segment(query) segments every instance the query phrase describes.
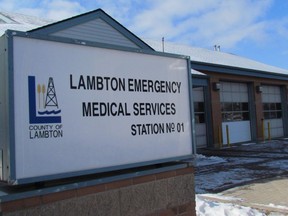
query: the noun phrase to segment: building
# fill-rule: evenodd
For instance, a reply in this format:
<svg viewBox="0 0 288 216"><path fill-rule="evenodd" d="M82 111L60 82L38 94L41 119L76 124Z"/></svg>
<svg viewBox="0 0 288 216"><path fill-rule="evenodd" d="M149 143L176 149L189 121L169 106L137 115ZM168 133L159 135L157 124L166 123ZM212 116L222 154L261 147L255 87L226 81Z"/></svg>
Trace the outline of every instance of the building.
<svg viewBox="0 0 288 216"><path fill-rule="evenodd" d="M168 42L154 41L139 38L103 11L99 9L94 11L54 23L33 17L5 12L0 12L0 35L4 34L7 29L19 30L56 39L70 40L74 43L91 45L112 46L141 52L141 50L175 53L190 56L192 77L196 144L198 148L219 148L233 144L248 142L257 142L266 139L288 137L287 104L288 71L280 68L274 67L234 55L218 51L191 47ZM151 213L178 215L185 213L190 214L195 214L195 205L193 185L193 169L186 164L167 166L161 164L159 166L126 172L119 172L83 181L70 183L62 182L60 186L55 183L51 186L40 190L31 188L19 194L15 190L10 197L8 189L1 199L1 206L3 214L15 211L42 214L49 208L60 214L68 213L81 214L99 211L107 215L121 215L153 214ZM128 199L132 205L125 205ZM120 193L124 198L120 199Z"/></svg>
<svg viewBox="0 0 288 216"><path fill-rule="evenodd" d="M0 179L6 183L0 186L0 215L153 215L184 215L195 215L194 169L192 161L195 148L192 144L192 129L189 98L190 93L187 81L189 60L184 56L157 53L147 44L99 8L94 11L44 26L38 19L16 14L0 13L1 30L12 29L5 34L1 31L0 46L0 110L0 147L1 153ZM163 91L145 92L146 104L156 104L161 115L171 120L172 106L178 103L177 108L184 111L172 116L173 122L180 118L190 127L185 131L172 133L172 125L169 132L158 134L161 139L155 139L154 133L136 138L131 132L136 118L145 124L146 116L150 115L152 122L159 120L152 114L134 114L124 111L126 104L134 106L136 99L142 100L142 92L134 92L124 88L116 90L118 85L111 81L127 83L131 80L148 80L144 78L138 78L134 72L140 72L145 76L146 67L139 68L139 64L151 67L151 81L165 83L165 76L172 61L177 64L171 71L181 70L183 91L174 92L170 89L170 94L162 95ZM71 84L73 75L81 77L97 77L102 79L111 78L109 90L99 87L98 92L84 91ZM100 107L93 109L93 115L83 108L84 100L94 100L97 105L99 98L108 103L100 103L109 106L110 113L115 113L115 104L119 104L118 110L122 115L106 114L106 107L104 117L94 113ZM61 135L63 117L65 118L66 136L47 137L43 132L41 136L28 136L31 130L45 131L58 128ZM62 96L62 105L66 103L66 119L63 112L58 110L58 91ZM186 138L185 145L175 145L183 133ZM162 73L160 77L155 71L161 71L154 65L160 65ZM164 97L164 108L157 102ZM76 166L89 162L89 165L81 168ZM17 136L17 131L24 135L23 139ZM102 166L103 159L111 165ZM142 158L146 156L150 157L145 162ZM52 105L51 109L46 109L47 104ZM56 80L61 80L61 85L56 84ZM118 73L123 78L116 79ZM41 113L52 115L43 117ZM158 145L158 155L154 156ZM66 165L66 170L56 170L62 168ZM117 94L119 101L114 103ZM125 162L117 163L118 158ZM127 117L130 123L124 123ZM35 176L35 170L41 172ZM17 188L10 185L22 185ZM37 148L45 148L38 152ZM130 147L125 150L125 144ZM93 74L96 67L97 74ZM58 90L56 99L56 85ZM170 149L166 146L170 142ZM171 156L166 154L170 150ZM20 29L25 32L15 31ZM179 94L182 99L178 100ZM164 114L160 110L165 110ZM168 109L170 113L166 115Z"/></svg>
<svg viewBox="0 0 288 216"><path fill-rule="evenodd" d="M196 139L198 147L205 147L220 148L232 144L248 142L256 142L274 138L280 138L287 137L288 133L287 128L287 88L288 70L286 70L268 65L235 55L222 52L218 50L211 50L189 47L166 42L164 51L189 55L191 59L191 68L201 73L192 72L193 79L194 105L195 119ZM149 45L160 51L163 49L162 44L151 40L145 40Z"/></svg>
<svg viewBox="0 0 288 216"><path fill-rule="evenodd" d="M288 70L286 70L268 65L235 55L222 52L216 49L210 50L181 45L169 42L156 41L145 39L142 40L120 24L116 26L113 18L93 12L88 13L71 18L72 22L66 22L60 21L49 25L50 21L17 14L5 13L0 13L0 34L3 34L6 29L24 30L29 30L34 33L48 35L54 37L58 37L69 38L73 40L85 41L95 43L104 43L135 49L155 50L161 52L175 53L190 56L192 69L195 123L196 142L198 148L208 147L211 148L220 148L231 144L247 142L255 142L262 141L266 139L286 137L288 135L287 106L287 90Z"/></svg>

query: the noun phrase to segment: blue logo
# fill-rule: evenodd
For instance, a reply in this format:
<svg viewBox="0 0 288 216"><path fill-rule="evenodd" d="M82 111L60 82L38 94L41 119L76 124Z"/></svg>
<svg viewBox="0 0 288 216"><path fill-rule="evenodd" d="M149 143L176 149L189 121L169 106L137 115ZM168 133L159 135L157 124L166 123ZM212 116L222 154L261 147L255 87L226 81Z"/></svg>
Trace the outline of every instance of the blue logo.
<svg viewBox="0 0 288 216"><path fill-rule="evenodd" d="M58 104L54 82L52 77L49 78L48 82L47 87L43 84L38 84L36 89L36 87L35 76L28 76L29 101L29 123L32 124L38 124L57 123L61 123L61 117L59 114L61 113L61 109L59 109Z"/></svg>

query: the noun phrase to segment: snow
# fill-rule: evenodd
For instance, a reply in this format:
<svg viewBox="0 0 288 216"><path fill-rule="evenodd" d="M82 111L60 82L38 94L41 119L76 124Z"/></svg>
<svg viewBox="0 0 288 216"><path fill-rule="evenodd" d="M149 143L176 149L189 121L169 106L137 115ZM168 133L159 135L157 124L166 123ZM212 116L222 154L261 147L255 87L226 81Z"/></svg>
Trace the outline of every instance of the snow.
<svg viewBox="0 0 288 216"><path fill-rule="evenodd" d="M200 154L197 154L195 158L196 160L196 166L202 170L202 172L199 172L195 177L195 184L196 188L195 189L196 193L205 193L213 190L217 187L217 190L225 189L231 185L237 185L243 182L249 182L253 180L257 179L257 175L254 174L261 174L262 171L245 169L241 167L237 168L236 165L242 165L246 163L256 163L264 160L263 159L255 158L232 158L228 157L224 158L213 156L208 157ZM224 169L219 166L219 170L216 172L209 172L211 168L216 165L221 165L225 167L229 165L235 167L232 169Z"/></svg>
<svg viewBox="0 0 288 216"><path fill-rule="evenodd" d="M7 12L0 11L0 37L4 34L7 29L14 30L23 31L27 31L44 26L54 22L54 21L46 19L42 19L37 17L20 14L17 13Z"/></svg>
<svg viewBox="0 0 288 216"><path fill-rule="evenodd" d="M213 201L207 200L200 195L196 195L196 212L197 216L265 216L265 214L258 211L249 207L246 207L229 203L224 203Z"/></svg>
<svg viewBox="0 0 288 216"><path fill-rule="evenodd" d="M288 207L279 205L276 205L271 203L267 206L271 207L285 210L288 210Z"/></svg>
<svg viewBox="0 0 288 216"><path fill-rule="evenodd" d="M215 164L227 162L228 161L224 159L219 157L215 156L208 157L200 154L196 154L196 158L195 156L197 166L200 167L198 166L203 166L213 164Z"/></svg>
<svg viewBox="0 0 288 216"><path fill-rule="evenodd" d="M288 170L288 160L286 159L283 160L273 161L265 163L262 165L264 166L272 168L276 168L280 167L281 169Z"/></svg>
<svg viewBox="0 0 288 216"><path fill-rule="evenodd" d="M230 171L221 171L214 173L208 173L202 174L198 176L195 176L195 180L196 190L195 188L196 193L204 193L207 191L211 191L217 188L217 190L225 189L231 185L235 185L239 184L243 182L247 182L251 181L255 179L256 180L257 178L250 177L255 173L255 172L251 170L250 171L245 169L240 168ZM205 179L205 181L202 180ZM225 184L222 183L225 182Z"/></svg>
<svg viewBox="0 0 288 216"><path fill-rule="evenodd" d="M263 216L266 215L256 210L249 207L245 207L240 205L236 205L228 202L238 200L237 198L223 196L220 194L205 194L206 191L213 188L220 187L224 183L222 182L227 182L227 179L230 179L231 184L239 183L241 182L250 180L249 173L246 173L244 169L236 169L232 171L222 171L215 173L200 174L195 176L195 180L196 204L196 212L197 216L247 216ZM202 167L219 164L227 163L228 160L220 157L214 156L209 157L199 154L197 154L195 158L197 167ZM223 200L229 203L214 201L210 199L205 199L208 197L214 199ZM258 161L257 159L250 159L249 162L253 162ZM247 177L243 177L243 173L247 175ZM233 162L239 163L239 160ZM237 181L236 176L239 176Z"/></svg>
<svg viewBox="0 0 288 216"><path fill-rule="evenodd" d="M269 65L249 59L243 57L228 53L217 51L201 48L195 47L169 42L164 42L164 51L169 53L173 53L183 55L190 56L191 61L194 61L206 63L219 65L230 66L240 68L269 72L270 73L288 74L288 70ZM157 51L163 51L162 45L162 41L157 41L149 39L143 39L147 44Z"/></svg>
<svg viewBox="0 0 288 216"><path fill-rule="evenodd" d="M194 75L196 75L207 76L207 75L198 71L194 69L191 69L191 73Z"/></svg>
<svg viewBox="0 0 288 216"><path fill-rule="evenodd" d="M269 190L275 190L269 187L274 184L278 185L286 181L284 176L287 176L288 165L287 156L288 142L282 141L271 141L266 143L256 144L244 144L238 147L224 150L224 156L206 156L202 154L195 155L196 164L195 184L196 202L196 210L197 216L255 216L283 216L288 215L288 203L285 199L285 191L283 199L279 198L280 193L278 192L272 202L260 202L261 199L266 200L266 196L270 197ZM264 184L269 188L265 194L257 190L260 198L254 200L254 194L248 198L245 196L249 193ZM238 151L238 156L233 154Z"/></svg>

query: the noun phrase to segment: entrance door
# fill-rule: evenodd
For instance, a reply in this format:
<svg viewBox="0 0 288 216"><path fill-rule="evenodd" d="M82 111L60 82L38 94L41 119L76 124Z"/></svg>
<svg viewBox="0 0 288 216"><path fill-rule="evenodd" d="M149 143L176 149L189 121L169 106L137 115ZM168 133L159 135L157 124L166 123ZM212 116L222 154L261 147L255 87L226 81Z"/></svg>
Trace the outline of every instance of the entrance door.
<svg viewBox="0 0 288 216"><path fill-rule="evenodd" d="M221 82L220 95L221 106L222 118L222 133L223 145L228 144L228 140L229 138L230 144L251 141L251 125L249 112L248 88L247 84L243 83Z"/></svg>

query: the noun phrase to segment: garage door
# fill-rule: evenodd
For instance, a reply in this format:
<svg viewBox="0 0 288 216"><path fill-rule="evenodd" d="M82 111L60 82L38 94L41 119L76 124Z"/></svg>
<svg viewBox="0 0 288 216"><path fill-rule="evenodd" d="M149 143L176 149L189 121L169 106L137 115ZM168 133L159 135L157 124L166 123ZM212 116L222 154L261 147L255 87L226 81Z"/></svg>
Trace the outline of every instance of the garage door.
<svg viewBox="0 0 288 216"><path fill-rule="evenodd" d="M206 129L205 114L205 110L204 91L204 87L193 87L193 99L194 105L195 125L195 130L196 144L197 148L200 148L207 147Z"/></svg>
<svg viewBox="0 0 288 216"><path fill-rule="evenodd" d="M248 88L247 84L243 83L221 82L220 95L221 106L222 118L222 133L223 145L228 144L228 134L229 136L229 140L231 144L234 143L246 142L251 140L251 127L250 116L249 111Z"/></svg>
<svg viewBox="0 0 288 216"><path fill-rule="evenodd" d="M268 123L270 126L270 137L273 138L282 137L284 136L282 112L281 94L281 90L279 86L273 86L263 85L262 88L262 98L264 117L265 138L267 139L269 134L268 127Z"/></svg>

